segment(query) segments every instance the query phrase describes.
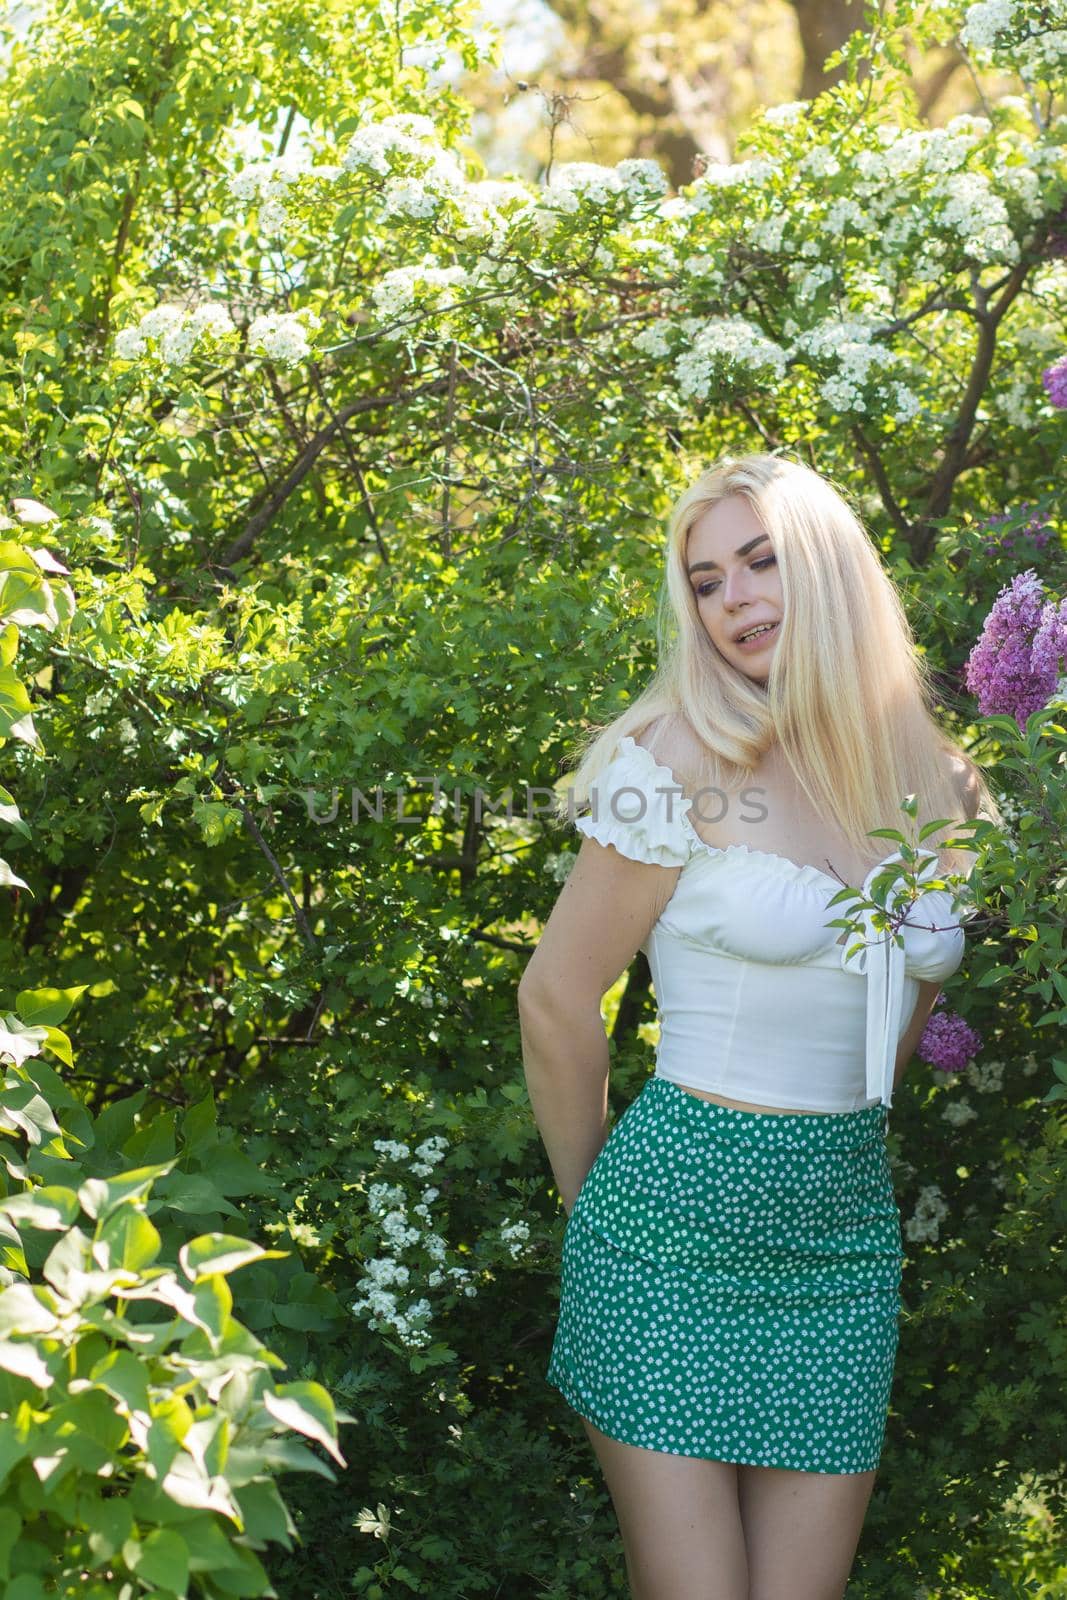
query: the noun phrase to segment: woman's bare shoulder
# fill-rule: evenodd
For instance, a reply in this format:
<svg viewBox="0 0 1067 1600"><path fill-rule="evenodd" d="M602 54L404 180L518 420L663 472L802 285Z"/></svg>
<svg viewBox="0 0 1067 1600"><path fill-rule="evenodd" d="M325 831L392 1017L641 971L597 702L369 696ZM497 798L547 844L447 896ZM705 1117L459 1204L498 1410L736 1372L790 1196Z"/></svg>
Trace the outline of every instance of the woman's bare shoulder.
<svg viewBox="0 0 1067 1600"><path fill-rule="evenodd" d="M671 713L655 719L635 735L635 742L648 749L658 763L670 769L678 778L688 782L696 778L704 769L708 754L706 748L683 713Z"/></svg>
<svg viewBox="0 0 1067 1600"><path fill-rule="evenodd" d="M704 753L704 747L685 715L679 712L658 717L643 728L635 736L636 742L651 750L654 754L674 755L691 759L701 757Z"/></svg>
<svg viewBox="0 0 1067 1600"><path fill-rule="evenodd" d="M957 790L965 819L972 820L977 816L980 803L979 770L970 758L956 751L949 751L947 755L950 773Z"/></svg>

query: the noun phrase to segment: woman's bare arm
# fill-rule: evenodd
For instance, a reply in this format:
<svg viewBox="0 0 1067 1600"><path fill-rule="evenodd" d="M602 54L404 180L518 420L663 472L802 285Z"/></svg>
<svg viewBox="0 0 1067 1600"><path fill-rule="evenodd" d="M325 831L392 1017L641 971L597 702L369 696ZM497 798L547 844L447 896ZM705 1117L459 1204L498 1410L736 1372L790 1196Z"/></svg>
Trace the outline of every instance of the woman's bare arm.
<svg viewBox="0 0 1067 1600"><path fill-rule="evenodd" d="M894 1090L902 1080L905 1072L917 1049L922 1033L943 985L937 982L918 980L918 996L912 1016L898 1046L895 1064ZM978 815L978 792L974 765L954 756L951 765L958 788L963 817L972 819Z"/></svg>
<svg viewBox="0 0 1067 1600"><path fill-rule="evenodd" d="M586 838L517 988L524 1071L533 1112L565 1210L569 1215L580 1188L609 1133L608 1109L609 1047L600 1008L602 997L628 967L670 899L681 869L631 860L612 847Z"/></svg>
<svg viewBox="0 0 1067 1600"><path fill-rule="evenodd" d="M902 1080L908 1065L914 1056L921 1036L943 984L917 979L919 992L911 1019L899 1043L895 1062L894 1083L894 1092Z"/></svg>

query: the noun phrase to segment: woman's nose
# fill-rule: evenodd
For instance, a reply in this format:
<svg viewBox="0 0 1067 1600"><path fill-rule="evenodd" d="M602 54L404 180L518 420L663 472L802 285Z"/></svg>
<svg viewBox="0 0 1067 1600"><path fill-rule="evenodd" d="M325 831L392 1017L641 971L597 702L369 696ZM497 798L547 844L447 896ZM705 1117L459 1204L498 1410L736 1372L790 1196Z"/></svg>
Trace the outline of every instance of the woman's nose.
<svg viewBox="0 0 1067 1600"><path fill-rule="evenodd" d="M741 600L750 598L749 587L750 574L745 571L735 571L728 574L723 582L723 594L724 604L728 609L736 605Z"/></svg>

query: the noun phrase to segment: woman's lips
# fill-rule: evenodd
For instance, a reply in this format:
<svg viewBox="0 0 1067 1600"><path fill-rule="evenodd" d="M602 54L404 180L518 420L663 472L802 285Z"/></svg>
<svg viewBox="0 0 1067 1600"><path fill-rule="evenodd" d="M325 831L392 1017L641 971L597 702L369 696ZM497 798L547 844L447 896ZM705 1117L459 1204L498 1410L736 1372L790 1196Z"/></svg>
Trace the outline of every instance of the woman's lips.
<svg viewBox="0 0 1067 1600"><path fill-rule="evenodd" d="M747 651L754 651L773 640L780 624L776 622L771 629L765 629L750 639L735 641L738 648Z"/></svg>

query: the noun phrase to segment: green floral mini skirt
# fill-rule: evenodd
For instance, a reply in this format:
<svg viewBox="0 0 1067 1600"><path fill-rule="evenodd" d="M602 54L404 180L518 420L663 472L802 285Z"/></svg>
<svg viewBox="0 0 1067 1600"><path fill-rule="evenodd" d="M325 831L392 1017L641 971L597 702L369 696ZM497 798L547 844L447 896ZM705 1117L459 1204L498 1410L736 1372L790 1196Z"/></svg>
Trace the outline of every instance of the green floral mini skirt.
<svg viewBox="0 0 1067 1600"><path fill-rule="evenodd" d="M609 1436L644 1448L733 1462L826 1473L854 1473L877 1468L882 1448L898 1339L902 1253L900 1222L885 1141L888 1113L880 1104L845 1113L810 1114L744 1111L703 1100L664 1078L651 1077L614 1126L581 1187L563 1236L559 1316L546 1379L574 1409Z"/></svg>

